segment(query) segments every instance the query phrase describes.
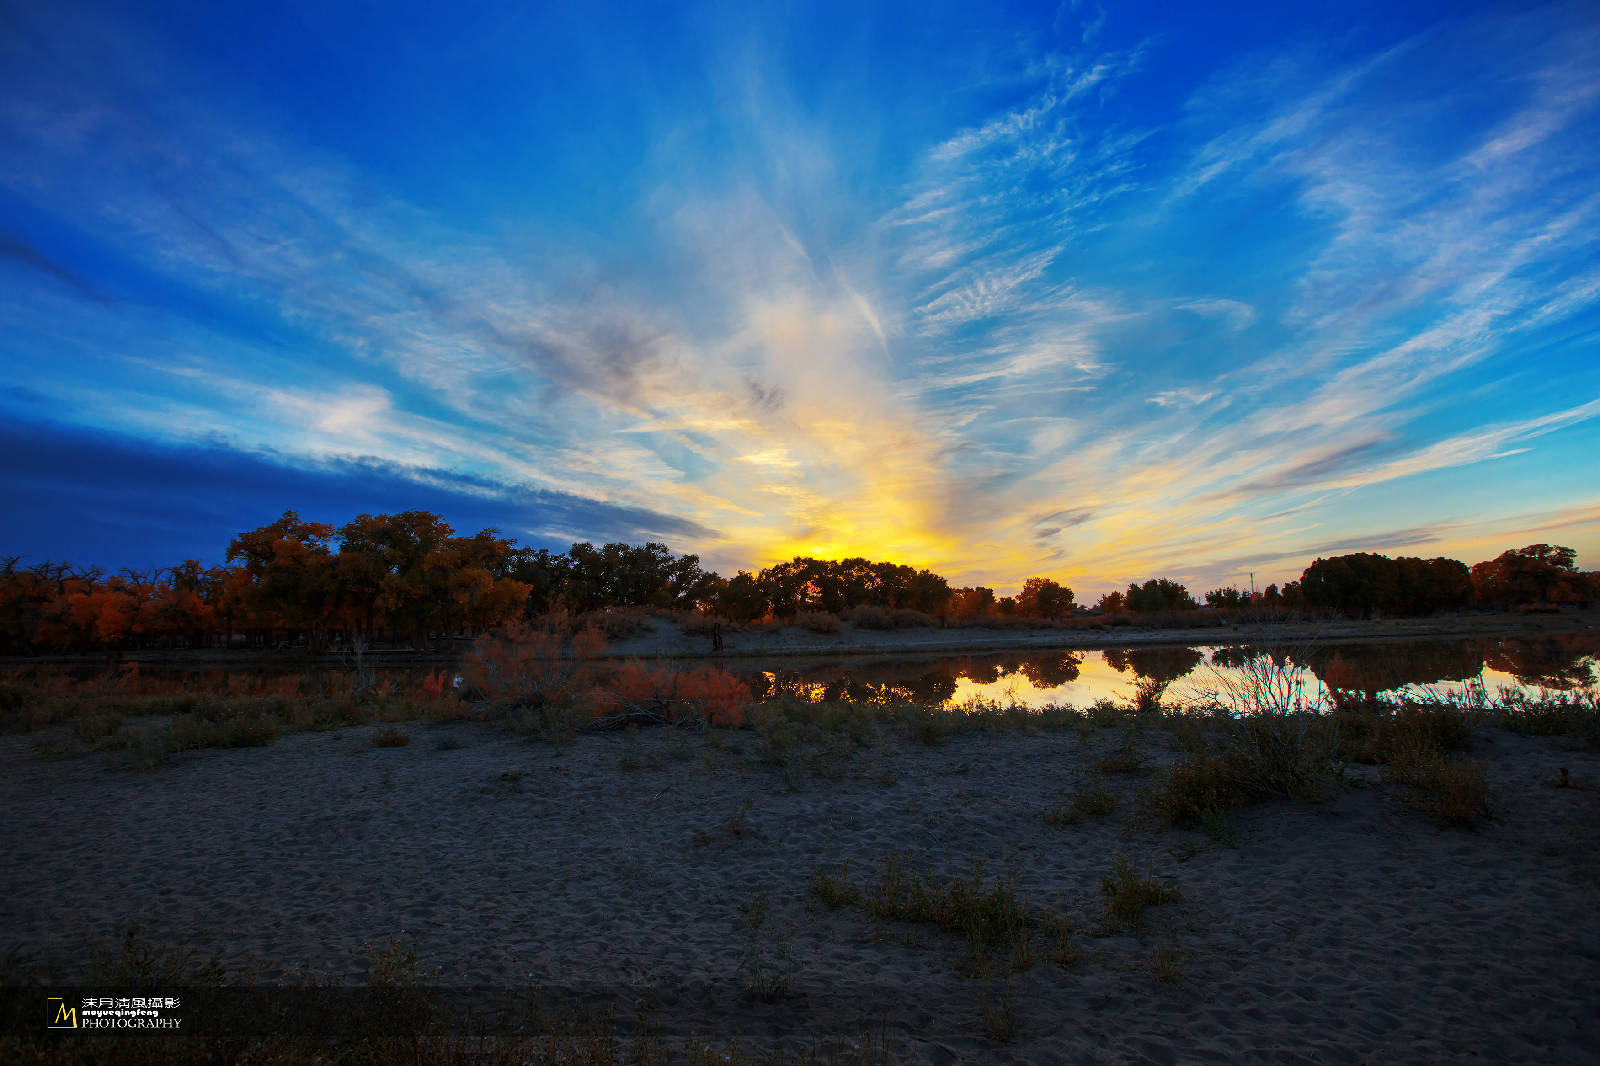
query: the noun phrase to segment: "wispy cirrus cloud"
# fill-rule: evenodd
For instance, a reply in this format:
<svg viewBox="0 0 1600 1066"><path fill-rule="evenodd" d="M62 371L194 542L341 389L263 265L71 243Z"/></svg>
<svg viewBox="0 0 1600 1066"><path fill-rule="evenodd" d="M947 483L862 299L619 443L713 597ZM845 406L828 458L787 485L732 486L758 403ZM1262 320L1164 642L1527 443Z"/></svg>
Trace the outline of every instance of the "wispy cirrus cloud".
<svg viewBox="0 0 1600 1066"><path fill-rule="evenodd" d="M1038 568L1094 587L1164 572L1203 583L1248 557L1278 563L1345 541L1351 507L1391 482L1415 483L1422 519L1365 528L1475 544L1439 495L1447 472L1564 448L1595 421L1599 380L1571 354L1595 325L1597 247L1595 26L1572 8L1477 13L1364 47L1314 38L1269 57L1231 57L1208 81L1159 104L1161 39L1097 11L1066 11L979 76L903 126L785 80L765 41L734 40L693 91L696 108L663 109L607 195L626 206L617 220L564 226L558 212L496 199L473 210L416 192L236 99L198 92L155 40L90 17L70 42L45 15L24 20L39 47L0 86L0 147L22 164L0 182L30 217L0 248L0 265L25 288L0 300L11 355L37 397L155 440L214 437L323 464L351 460L446 472L654 519L712 542L686 544L726 570L804 551L888 556L942 568L958 579L1013 583ZM1559 352L1550 382L1532 372L1544 352Z"/></svg>

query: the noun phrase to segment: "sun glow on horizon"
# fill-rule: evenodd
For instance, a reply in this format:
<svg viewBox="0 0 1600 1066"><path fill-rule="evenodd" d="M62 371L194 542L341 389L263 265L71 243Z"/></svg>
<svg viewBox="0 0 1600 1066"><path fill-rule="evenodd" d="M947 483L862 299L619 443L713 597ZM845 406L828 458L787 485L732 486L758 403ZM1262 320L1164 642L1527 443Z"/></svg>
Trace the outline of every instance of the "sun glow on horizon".
<svg viewBox="0 0 1600 1066"><path fill-rule="evenodd" d="M1365 550L1480 560L1526 543L1561 542L1600 566L1600 366L1590 352L1599 327L1600 24L1585 4L1298 8L1268 25L1247 5L1163 9L1155 19L1091 8L936 4L933 18L867 2L848 36L826 8L573 9L549 20L472 20L410 0L352 10L305 34L251 5L112 5L17 5L0 98L0 273L0 342L9 372L0 412L14 431L5 550L164 566L172 549L216 559L234 531L274 519L287 502L319 518L421 508L557 549L577 540L669 543L727 573L807 556L898 562L1008 594L1033 575L1069 584L1080 599L1160 575L1202 592L1254 571L1261 585L1294 579L1315 556Z"/></svg>

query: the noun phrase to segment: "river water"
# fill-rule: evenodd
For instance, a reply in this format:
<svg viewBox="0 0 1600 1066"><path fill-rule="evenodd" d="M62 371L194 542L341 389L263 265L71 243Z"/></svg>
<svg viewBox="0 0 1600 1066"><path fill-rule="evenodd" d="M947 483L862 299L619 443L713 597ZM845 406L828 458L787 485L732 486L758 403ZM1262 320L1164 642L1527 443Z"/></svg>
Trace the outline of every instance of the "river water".
<svg viewBox="0 0 1600 1066"><path fill-rule="evenodd" d="M975 700L1036 707L1052 705L1088 706L1100 700L1129 701L1142 689L1155 692L1171 706L1227 686L1255 656L1272 655L1289 666L1312 696L1329 690L1374 695L1430 690L1456 694L1479 684L1490 698L1505 689L1531 693L1593 688L1600 684L1600 633L1582 632L1529 638L1491 637L1327 643L1278 649L1246 644L1202 646L1150 646L1041 652L1034 649L931 657L896 656L758 660L733 659L718 663L748 683L757 699L845 700L872 703L910 701L929 706L957 707ZM195 670L165 666L144 668L144 677L177 682L200 690L258 692L278 678L301 676L314 688L319 678L348 675L352 664L281 664ZM416 689L430 672L457 673L449 664L380 665L373 673L402 691ZM104 676L102 668L69 670L83 676ZM698 664L670 663L681 670Z"/></svg>
<svg viewBox="0 0 1600 1066"><path fill-rule="evenodd" d="M1268 654L1292 668L1311 695L1331 689L1375 695L1428 691L1457 694L1479 684L1491 698L1504 689L1531 693L1593 688L1600 679L1600 634L1583 633L1533 638L1457 638L1446 640L1340 643L1272 649L1252 645L1165 646L1038 653L1034 651L927 658L851 659L800 665L776 663L761 669L734 669L749 681L759 698L787 697L815 700L910 701L953 708L975 700L1037 707L1053 705L1088 706L1099 700L1128 701L1142 688L1179 703L1241 680L1249 659Z"/></svg>

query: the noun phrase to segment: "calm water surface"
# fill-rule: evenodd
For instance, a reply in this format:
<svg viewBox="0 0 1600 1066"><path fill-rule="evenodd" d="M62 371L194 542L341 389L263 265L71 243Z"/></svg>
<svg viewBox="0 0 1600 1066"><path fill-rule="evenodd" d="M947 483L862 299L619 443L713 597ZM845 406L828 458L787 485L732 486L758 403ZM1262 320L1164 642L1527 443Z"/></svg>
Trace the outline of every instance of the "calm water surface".
<svg viewBox="0 0 1600 1066"><path fill-rule="evenodd" d="M792 698L870 702L909 701L951 708L975 700L1039 707L1055 704L1085 707L1101 699L1129 701L1139 687L1159 687L1169 702L1186 700L1239 676L1238 665L1267 651L1261 646L1236 644L1211 646L1143 646L1134 648L1039 652L1034 649L938 657L854 657L836 660L730 660L722 665L748 682L758 699ZM1481 682L1491 698L1502 688L1531 692L1591 688L1600 683L1600 633L1579 633L1530 638L1457 638L1445 640L1332 643L1274 652L1300 670L1309 691L1328 688L1374 694L1431 689L1455 694ZM277 665L260 667L204 670L147 668L145 674L196 683L196 687L228 689L231 680L255 684L282 675L347 674L348 666ZM448 665L379 666L375 673L403 688L416 687L430 671L456 672Z"/></svg>
<svg viewBox="0 0 1600 1066"><path fill-rule="evenodd" d="M1087 706L1101 699L1129 701L1138 687L1163 686L1167 697L1183 701L1241 676L1238 666L1266 650L1252 645L1172 646L1037 653L1033 651L917 659L849 660L796 667L777 663L764 670L742 671L760 698L789 697L867 701L906 699L951 707L978 700L1037 707L1055 704ZM1539 638L1479 638L1330 644L1275 653L1300 670L1309 691L1331 688L1377 694L1424 690L1459 693L1480 682L1492 698L1501 688L1530 692L1591 688L1600 680L1600 634L1565 634Z"/></svg>

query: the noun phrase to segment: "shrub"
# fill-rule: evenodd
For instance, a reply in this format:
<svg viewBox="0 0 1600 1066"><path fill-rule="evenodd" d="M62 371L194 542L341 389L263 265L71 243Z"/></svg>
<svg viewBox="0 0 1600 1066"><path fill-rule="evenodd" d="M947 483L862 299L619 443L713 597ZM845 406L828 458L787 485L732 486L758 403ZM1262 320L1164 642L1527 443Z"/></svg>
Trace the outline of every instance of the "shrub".
<svg viewBox="0 0 1600 1066"><path fill-rule="evenodd" d="M372 742L375 747L384 747L389 748L406 746L410 744L411 738L407 733L392 727L386 727L373 732Z"/></svg>
<svg viewBox="0 0 1600 1066"><path fill-rule="evenodd" d="M581 633L584 628L591 628L608 640L618 640L653 630L654 622L643 609L628 607L619 607L590 611L582 614L575 619L572 627L575 634Z"/></svg>
<svg viewBox="0 0 1600 1066"><path fill-rule="evenodd" d="M870 630L889 630L895 627L893 616L889 609L873 606L860 606L846 612L845 617L857 627Z"/></svg>
<svg viewBox="0 0 1600 1066"><path fill-rule="evenodd" d="M1327 719L1307 712L1291 714L1253 714L1237 720L1224 734L1224 762L1227 772L1244 790L1263 797L1280 797L1305 802L1324 802L1336 794L1339 771L1337 762L1338 738L1336 727Z"/></svg>
<svg viewBox="0 0 1600 1066"><path fill-rule="evenodd" d="M1114 872L1102 880L1102 892L1107 898L1107 916L1115 927L1128 928L1138 924L1146 908L1175 900L1179 895L1177 888L1161 884L1152 876L1140 876L1132 861L1122 854L1116 854Z"/></svg>
<svg viewBox="0 0 1600 1066"><path fill-rule="evenodd" d="M1436 755L1420 762L1391 768L1390 776L1417 790L1412 802L1430 814L1443 826L1471 829L1488 814L1486 766L1479 761L1459 756L1451 757Z"/></svg>
<svg viewBox="0 0 1600 1066"><path fill-rule="evenodd" d="M1093 768L1098 772L1111 774L1138 775L1145 771L1144 759L1137 749L1135 737L1130 733L1121 747L1116 751L1098 760Z"/></svg>
<svg viewBox="0 0 1600 1066"><path fill-rule="evenodd" d="M986 972L991 950L1007 952L1012 960L1025 966L1032 957L1027 942L1029 930L1046 926L1048 921L1030 914L1016 895L1013 878L1001 878L986 886L981 864L975 864L970 878L956 878L943 883L929 873L906 869L900 855L891 855L879 883L862 891L862 904L871 916L883 920L935 925L945 931L963 936L968 944L961 968L972 974Z"/></svg>
<svg viewBox="0 0 1600 1066"><path fill-rule="evenodd" d="M1106 788L1096 788L1081 790L1074 794L1067 807L1055 807L1048 810L1045 815L1046 822L1059 828L1081 823L1085 817L1103 817L1115 810L1118 802L1116 795Z"/></svg>
<svg viewBox="0 0 1600 1066"><path fill-rule="evenodd" d="M1322 692L1308 688L1306 672L1294 663L1305 654L1270 651L1249 656L1228 675L1211 666L1212 685L1201 696L1199 708L1216 716L1222 727L1218 732L1222 765L1205 767L1207 773L1221 772L1247 794L1255 798L1278 797L1310 802L1327 801L1335 792L1340 771L1338 730Z"/></svg>
<svg viewBox="0 0 1600 1066"><path fill-rule="evenodd" d="M160 735L160 743L169 752L225 747L232 748L268 746L278 735L278 724L265 716L237 713L215 721L200 717L186 717L175 720L165 734Z"/></svg>
<svg viewBox="0 0 1600 1066"><path fill-rule="evenodd" d="M564 613L545 616L536 626L520 621L478 638L463 660L462 673L467 685L494 703L515 709L526 708L536 709L568 702L590 673L589 662L604 652L605 638L593 627L586 627L568 640L569 625Z"/></svg>
<svg viewBox="0 0 1600 1066"><path fill-rule="evenodd" d="M1146 804L1167 824L1182 828L1202 828L1209 818L1246 805L1257 798L1228 767L1226 759L1215 755L1192 755L1179 760L1170 766L1160 788L1146 794Z"/></svg>
<svg viewBox="0 0 1600 1066"><path fill-rule="evenodd" d="M1352 760L1368 763L1410 764L1426 761L1438 753L1468 751L1472 744L1472 728L1467 715L1447 704L1424 704L1403 702L1390 713L1347 712L1337 715L1337 722L1350 736L1341 746L1341 751Z"/></svg>
<svg viewBox="0 0 1600 1066"><path fill-rule="evenodd" d="M815 633L824 634L836 634L840 632L842 624L838 616L828 612L812 611L801 611L794 616L793 624Z"/></svg>
<svg viewBox="0 0 1600 1066"><path fill-rule="evenodd" d="M1161 711L1161 700L1170 682L1162 679L1141 677L1136 681L1133 703L1134 711L1145 714Z"/></svg>
<svg viewBox="0 0 1600 1066"><path fill-rule="evenodd" d="M417 693L417 698L426 701L441 701L454 698L455 694L452 677L442 670L430 671L423 679Z"/></svg>
<svg viewBox="0 0 1600 1066"><path fill-rule="evenodd" d="M714 726L737 727L743 724L744 715L752 700L748 685L719 667L707 666L685 671L662 667L650 667L631 659L616 669L604 685L591 693L595 718L605 725L640 719L671 724L689 716L705 720Z"/></svg>
<svg viewBox="0 0 1600 1066"><path fill-rule="evenodd" d="M737 623L726 621L711 615L697 612L680 612L677 616L677 624L682 634L693 637L711 637L720 625L725 633L738 629Z"/></svg>

